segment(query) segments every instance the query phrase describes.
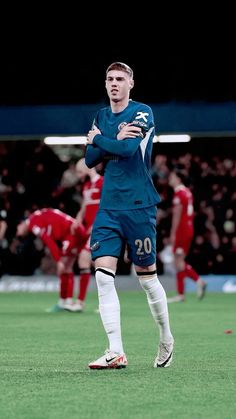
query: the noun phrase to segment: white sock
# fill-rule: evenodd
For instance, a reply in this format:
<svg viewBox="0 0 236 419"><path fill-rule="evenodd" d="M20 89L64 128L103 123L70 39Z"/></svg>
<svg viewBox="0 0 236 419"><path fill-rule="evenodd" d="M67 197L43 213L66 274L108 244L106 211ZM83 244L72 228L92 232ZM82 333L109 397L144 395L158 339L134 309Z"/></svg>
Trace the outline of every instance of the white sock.
<svg viewBox="0 0 236 419"><path fill-rule="evenodd" d="M139 276L139 280L141 287L145 290L147 297L148 303L153 317L155 321L159 328L160 334L160 341L165 343L169 343L173 338L170 329L168 308L167 304L167 300L165 291L156 274L148 275L143 274Z"/></svg>
<svg viewBox="0 0 236 419"><path fill-rule="evenodd" d="M109 342L109 349L114 352L121 354L124 353L121 335L120 314L120 305L114 282L115 276L115 272L109 269L100 267L96 269L95 275L98 291L99 306L99 310L103 325L107 335Z"/></svg>

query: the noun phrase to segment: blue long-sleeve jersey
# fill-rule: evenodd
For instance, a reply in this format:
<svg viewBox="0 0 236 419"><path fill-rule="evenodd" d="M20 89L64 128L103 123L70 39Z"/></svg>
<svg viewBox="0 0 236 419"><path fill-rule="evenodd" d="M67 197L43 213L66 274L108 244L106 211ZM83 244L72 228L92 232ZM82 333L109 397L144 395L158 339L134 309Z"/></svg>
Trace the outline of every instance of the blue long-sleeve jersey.
<svg viewBox="0 0 236 419"><path fill-rule="evenodd" d="M94 122L101 132L101 134L96 135L93 140L93 144L87 146L85 156L85 161L88 167L93 167L102 162L104 163L104 180L100 205L100 209L119 210L125 210L149 207L160 203L160 197L155 188L150 173L152 146L155 129L152 111L150 107L142 103L130 101L128 105L122 112L117 113L113 113L110 106L101 109L98 113ZM121 128L128 123L135 125L142 128L142 135L135 138L129 138L122 140L117 140L117 136Z"/></svg>

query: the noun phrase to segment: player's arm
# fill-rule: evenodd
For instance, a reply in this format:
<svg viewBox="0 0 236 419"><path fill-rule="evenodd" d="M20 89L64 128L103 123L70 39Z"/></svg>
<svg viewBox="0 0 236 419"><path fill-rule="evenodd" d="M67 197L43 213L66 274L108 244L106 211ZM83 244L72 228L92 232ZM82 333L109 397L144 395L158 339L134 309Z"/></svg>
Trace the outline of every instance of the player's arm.
<svg viewBox="0 0 236 419"><path fill-rule="evenodd" d="M137 150L142 140L148 141L152 134L154 129L154 125L153 114L151 108L146 105L142 104L135 111L132 117L131 122L125 125L120 131L117 136L117 139L111 139L104 136L100 133L96 133L92 132L90 137L88 136L92 143L96 145L101 149L109 153L117 155L123 157L131 157ZM123 141L116 141L121 140Z"/></svg>
<svg viewBox="0 0 236 419"><path fill-rule="evenodd" d="M72 234L78 237L79 238L81 243L85 243L87 241L90 234L91 233L87 230L86 229L82 223L78 223L76 226L75 224ZM72 225L73 227L73 224Z"/></svg>
<svg viewBox="0 0 236 419"><path fill-rule="evenodd" d="M103 159L106 153L99 148L94 144L90 143L87 140L87 145L85 153L85 161L86 165L90 168L92 168L103 162ZM90 131L96 132L97 133L101 133L101 132L98 127L99 125L98 121L99 119L99 115L97 114L92 124L92 127Z"/></svg>
<svg viewBox="0 0 236 419"><path fill-rule="evenodd" d="M71 230L72 234L74 234L77 228L81 226L82 226L83 216L84 218L85 206L83 202L81 208L77 214L73 223L71 226Z"/></svg>
<svg viewBox="0 0 236 419"><path fill-rule="evenodd" d="M74 226L76 225L77 226L82 223L84 217L85 211L85 202L83 201L81 205L81 207L76 216L73 225Z"/></svg>
<svg viewBox="0 0 236 419"><path fill-rule="evenodd" d="M172 219L170 236L170 240L171 244L174 244L178 227L180 223L183 207L181 203L182 202L179 202L174 204L172 212Z"/></svg>
<svg viewBox="0 0 236 419"><path fill-rule="evenodd" d="M97 134L93 139L93 143L105 152L123 157L131 157L137 150L141 142L143 137L138 136L136 137L127 138L122 141L117 141L119 140L115 139L108 138L100 134Z"/></svg>
<svg viewBox="0 0 236 419"><path fill-rule="evenodd" d="M86 165L90 168L92 168L99 164L103 162L104 156L107 154L103 150L97 147L93 144L88 144L86 148L85 157L85 161Z"/></svg>
<svg viewBox="0 0 236 419"><path fill-rule="evenodd" d="M87 138L88 143L96 146L104 152L115 155L114 154L124 157L128 157L133 155L137 149L143 137L141 131L140 127L134 127L130 124L127 124L121 131L118 135L119 138L115 139L116 138L108 138L102 135L100 130L96 126L91 130L89 132ZM117 139L122 139L127 141L117 141ZM121 135L123 132L123 136Z"/></svg>
<svg viewBox="0 0 236 419"><path fill-rule="evenodd" d="M61 256L61 251L60 249L54 240L45 232L43 232L40 236L40 237L45 245L47 246L50 251L51 254L54 260L57 262L60 260Z"/></svg>
<svg viewBox="0 0 236 419"><path fill-rule="evenodd" d="M7 229L7 225L6 221L2 220L0 220L0 239L1 241L4 237Z"/></svg>
<svg viewBox="0 0 236 419"><path fill-rule="evenodd" d="M39 219L37 223L36 224L33 218L31 218L29 226L29 231L31 231L35 236L40 237L45 246L47 246L53 258L56 262L58 262L61 256L61 251L57 244L56 243L47 233L45 227L40 226L40 222Z"/></svg>

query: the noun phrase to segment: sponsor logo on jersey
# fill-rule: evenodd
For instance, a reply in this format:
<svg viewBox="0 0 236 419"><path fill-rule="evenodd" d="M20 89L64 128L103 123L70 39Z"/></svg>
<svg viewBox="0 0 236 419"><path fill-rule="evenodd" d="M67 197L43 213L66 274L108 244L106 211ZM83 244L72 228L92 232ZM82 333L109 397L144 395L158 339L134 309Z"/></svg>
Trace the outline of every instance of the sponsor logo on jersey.
<svg viewBox="0 0 236 419"><path fill-rule="evenodd" d="M145 122L141 121L133 120L131 124L139 127L147 127L147 124Z"/></svg>
<svg viewBox="0 0 236 419"><path fill-rule="evenodd" d="M146 122L147 122L147 118L146 117L150 114L146 112L142 112L140 111L136 113L138 114L137 115L135 119L138 120L138 119L142 119Z"/></svg>

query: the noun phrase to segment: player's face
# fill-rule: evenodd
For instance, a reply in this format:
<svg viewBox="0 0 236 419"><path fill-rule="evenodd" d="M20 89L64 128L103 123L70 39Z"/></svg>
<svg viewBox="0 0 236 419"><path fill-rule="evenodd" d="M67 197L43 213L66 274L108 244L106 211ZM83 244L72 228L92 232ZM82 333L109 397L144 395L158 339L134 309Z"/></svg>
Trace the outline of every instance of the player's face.
<svg viewBox="0 0 236 419"><path fill-rule="evenodd" d="M111 101L118 102L119 102L125 99L129 98L130 92L132 88L134 83L133 81L126 72L118 70L112 70L107 73L106 81L105 85L106 85L107 94Z"/></svg>
<svg viewBox="0 0 236 419"><path fill-rule="evenodd" d="M178 183L178 178L174 172L171 172L169 176L169 185L174 188Z"/></svg>
<svg viewBox="0 0 236 419"><path fill-rule="evenodd" d="M87 175L87 171L82 168L76 168L76 174L79 180L84 181Z"/></svg>
<svg viewBox="0 0 236 419"><path fill-rule="evenodd" d="M17 229L16 234L18 237L25 236L28 232L28 227L26 223L27 222L22 221L24 222L22 222L17 225Z"/></svg>

